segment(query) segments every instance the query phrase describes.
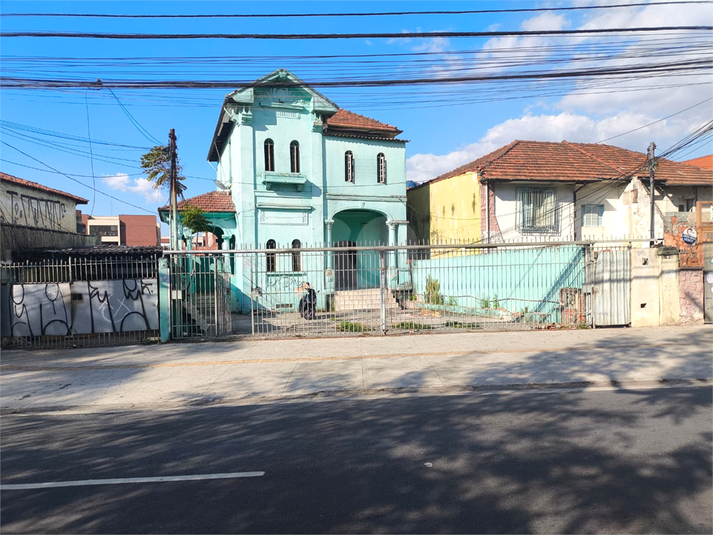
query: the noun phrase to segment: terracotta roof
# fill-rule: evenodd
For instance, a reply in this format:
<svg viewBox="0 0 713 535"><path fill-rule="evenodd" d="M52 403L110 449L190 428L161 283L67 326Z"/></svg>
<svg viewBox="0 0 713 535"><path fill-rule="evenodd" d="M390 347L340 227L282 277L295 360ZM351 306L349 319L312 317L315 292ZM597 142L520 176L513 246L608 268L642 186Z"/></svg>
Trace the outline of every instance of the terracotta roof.
<svg viewBox="0 0 713 535"><path fill-rule="evenodd" d="M183 200L178 203L177 208L180 211L190 206L199 208L206 212L224 212L235 213L236 211L230 192L224 191L212 191L194 197ZM171 210L170 204L159 208L159 212Z"/></svg>
<svg viewBox="0 0 713 535"><path fill-rule="evenodd" d="M710 169L713 170L713 155L707 155L695 159L687 160L683 162L689 165L692 165L706 169Z"/></svg>
<svg viewBox="0 0 713 535"><path fill-rule="evenodd" d="M327 130L331 127L338 129L353 129L378 132L383 134L387 133L393 136L403 132L394 126L384 123L375 120L340 108L337 112L326 120Z"/></svg>
<svg viewBox="0 0 713 535"><path fill-rule="evenodd" d="M38 183L19 178L5 173L0 172L0 180L13 183L22 186L50 193L70 199L74 201L78 204L88 204L88 200L71 194L42 185Z"/></svg>
<svg viewBox="0 0 713 535"><path fill-rule="evenodd" d="M362 135L354 133L349 133L329 131L323 135L326 137L336 137L358 139L376 139L381 141L396 142L409 142L410 140L396 138L396 137L387 136L369 135Z"/></svg>
<svg viewBox="0 0 713 535"><path fill-rule="evenodd" d="M508 180L585 182L610 179L627 179L633 176L648 177L647 158L646 154L608 145L596 144L560 142L561 143L517 140L480 158L437 177L429 182L442 180L470 172L478 172L485 181ZM703 169L687 164L659 158L655 178L656 182L671 185L713 185L713 174Z"/></svg>

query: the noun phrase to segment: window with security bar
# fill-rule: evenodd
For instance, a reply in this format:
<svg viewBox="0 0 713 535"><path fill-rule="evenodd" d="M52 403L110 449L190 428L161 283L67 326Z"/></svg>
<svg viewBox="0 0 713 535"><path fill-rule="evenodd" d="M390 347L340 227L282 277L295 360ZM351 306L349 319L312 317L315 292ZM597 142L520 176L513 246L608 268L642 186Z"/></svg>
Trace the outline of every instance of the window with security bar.
<svg viewBox="0 0 713 535"><path fill-rule="evenodd" d="M582 205L582 227L599 227L603 226L603 221L604 205Z"/></svg>
<svg viewBox="0 0 713 535"><path fill-rule="evenodd" d="M558 229L558 217L557 194L555 189L535 188L518 188L517 193L519 210L518 227L519 231L525 233L555 233Z"/></svg>

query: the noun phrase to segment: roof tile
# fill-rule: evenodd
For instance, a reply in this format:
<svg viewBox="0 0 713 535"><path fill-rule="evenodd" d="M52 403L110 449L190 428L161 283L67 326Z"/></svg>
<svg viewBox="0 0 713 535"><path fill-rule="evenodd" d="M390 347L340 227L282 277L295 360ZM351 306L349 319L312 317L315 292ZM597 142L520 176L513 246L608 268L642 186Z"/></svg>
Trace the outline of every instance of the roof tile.
<svg viewBox="0 0 713 535"><path fill-rule="evenodd" d="M633 176L648 176L647 158L646 154L608 145L582 143L525 141L517 140L469 163L437 177L430 182L442 180L470 172L479 172L485 180L514 180L583 182L610 179L623 179ZM659 158L655 176L656 181L670 185L713 185L713 172L683 163Z"/></svg>
<svg viewBox="0 0 713 535"><path fill-rule="evenodd" d="M79 204L88 204L89 200L56 189L50 188L41 184L23 179L1 172L0 173L0 180L1 180L37 190L55 194L72 200Z"/></svg>
<svg viewBox="0 0 713 535"><path fill-rule="evenodd" d="M206 193L180 201L177 205L177 209L180 211L190 206L202 209L205 212L227 212L234 213L236 210L230 192L224 191L211 191ZM165 211L170 210L170 204L159 208L159 211Z"/></svg>
<svg viewBox="0 0 713 535"><path fill-rule="evenodd" d="M356 128L362 130L372 130L382 132L388 132L394 135L403 132L396 127L340 108L337 112L326 120L327 126L332 127Z"/></svg>

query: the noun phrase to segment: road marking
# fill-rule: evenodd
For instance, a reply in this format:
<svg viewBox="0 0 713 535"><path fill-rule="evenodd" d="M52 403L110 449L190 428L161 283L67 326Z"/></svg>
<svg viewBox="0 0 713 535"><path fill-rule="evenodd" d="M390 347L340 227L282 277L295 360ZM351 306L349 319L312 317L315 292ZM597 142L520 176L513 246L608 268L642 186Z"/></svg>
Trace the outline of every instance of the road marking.
<svg viewBox="0 0 713 535"><path fill-rule="evenodd" d="M174 482L179 481L193 481L240 478L259 477L264 475L265 471L254 471L252 472L241 472L209 474L145 477L102 479L94 479L71 481L43 482L37 483L11 484L0 484L0 490L28 490L71 487L102 485L142 483Z"/></svg>

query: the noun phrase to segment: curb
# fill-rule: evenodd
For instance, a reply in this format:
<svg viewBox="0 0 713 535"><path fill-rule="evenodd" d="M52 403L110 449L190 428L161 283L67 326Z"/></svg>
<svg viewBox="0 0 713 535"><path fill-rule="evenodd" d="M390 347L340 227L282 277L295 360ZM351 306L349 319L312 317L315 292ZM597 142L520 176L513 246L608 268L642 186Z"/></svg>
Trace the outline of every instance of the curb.
<svg viewBox="0 0 713 535"><path fill-rule="evenodd" d="M317 401L352 398L362 398L405 397L427 395L451 395L513 393L520 392L547 393L555 391L586 391L643 390L647 389L713 386L713 379L696 378L698 379L667 379L632 381L589 381L554 383L519 383L495 385L436 387L406 387L366 390L325 390L304 394L285 396L269 396L234 398L198 398L185 402L150 403L139 406L131 404L92 406L90 405L53 406L26 408L16 408L4 407L0 408L0 416L19 415L32 415L48 413L57 414L89 414L136 411L169 411L266 404L283 402L288 403L312 400Z"/></svg>

